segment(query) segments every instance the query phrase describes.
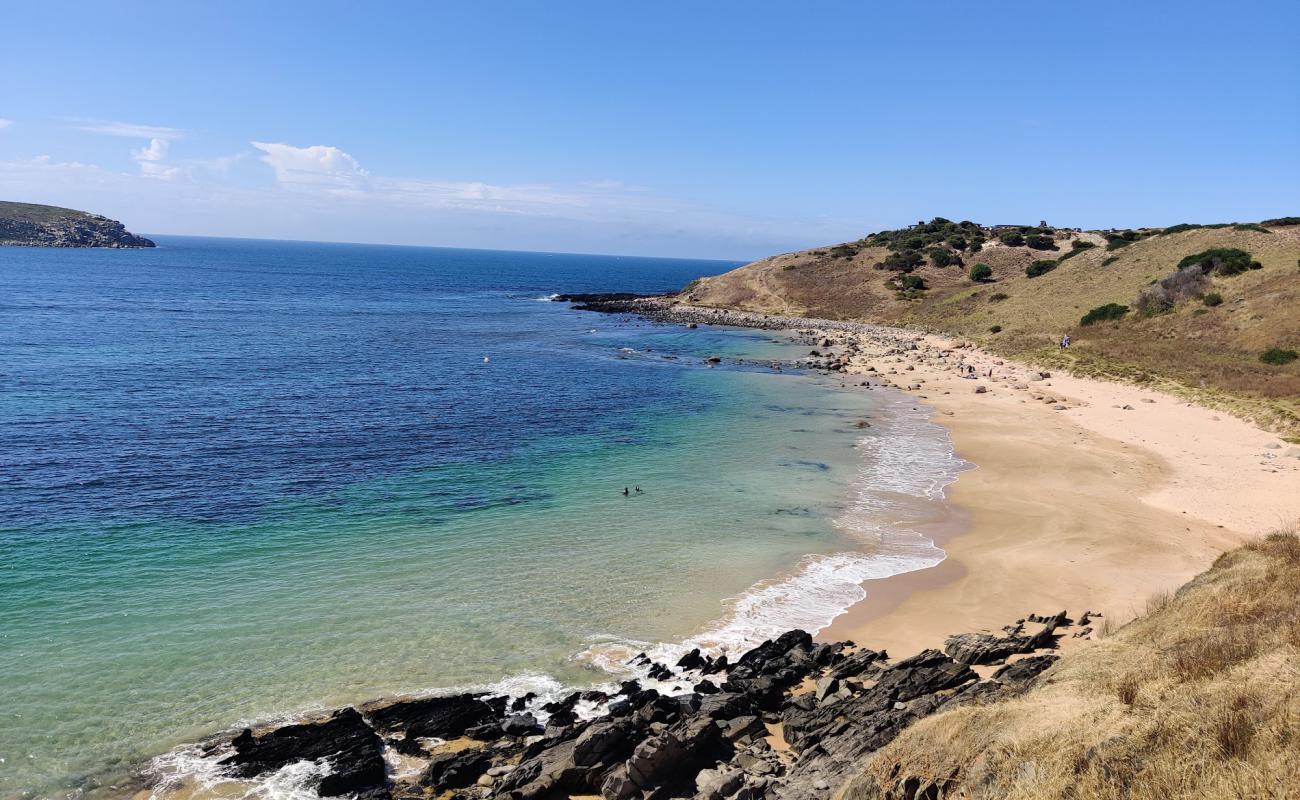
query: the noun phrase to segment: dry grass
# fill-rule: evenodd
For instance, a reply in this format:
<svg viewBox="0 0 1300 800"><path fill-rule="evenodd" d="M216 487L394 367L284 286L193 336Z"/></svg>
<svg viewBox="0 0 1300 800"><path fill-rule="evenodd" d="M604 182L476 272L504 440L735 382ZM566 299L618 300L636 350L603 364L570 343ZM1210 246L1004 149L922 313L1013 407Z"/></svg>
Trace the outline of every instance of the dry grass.
<svg viewBox="0 0 1300 800"><path fill-rule="evenodd" d="M890 274L871 268L887 251L866 247L849 259L834 258L830 248L783 254L701 282L692 295L699 304L908 325L967 337L1004 355L1093 376L1152 383L1284 432L1300 434L1300 362L1279 366L1262 364L1258 355L1271 346L1300 346L1300 226L1276 227L1269 233L1228 228L1200 229L1142 240L1112 253L1098 246L1065 260L1052 272L1030 280L1023 269L1042 252L994 245L967 257L967 267L921 267L917 272L931 288L920 301L900 300L883 284ZM1087 311L1110 302L1126 304L1153 283L1173 273L1182 257L1216 247L1241 248L1263 263L1263 268L1232 277L1212 276L1209 288L1223 296L1224 303L1212 309L1191 299L1178 304L1171 313L1145 318L1133 313L1121 321L1080 327L1079 320ZM973 285L965 275L974 261L991 265L994 282ZM1063 355L1053 345L1067 331L1076 345ZM1002 330L994 336L988 332L995 324ZM994 293L1007 298L990 303Z"/></svg>
<svg viewBox="0 0 1300 800"><path fill-rule="evenodd" d="M1087 798L1141 800L1184 798L1280 798L1300 796L1300 540L1289 533L1274 535L1232 551L1174 595L1153 598L1148 613L1099 642L1062 658L1033 690L1014 700L956 709L922 721L866 762L863 773L840 790L842 800L894 797L909 778L914 786L945 785L944 798Z"/></svg>

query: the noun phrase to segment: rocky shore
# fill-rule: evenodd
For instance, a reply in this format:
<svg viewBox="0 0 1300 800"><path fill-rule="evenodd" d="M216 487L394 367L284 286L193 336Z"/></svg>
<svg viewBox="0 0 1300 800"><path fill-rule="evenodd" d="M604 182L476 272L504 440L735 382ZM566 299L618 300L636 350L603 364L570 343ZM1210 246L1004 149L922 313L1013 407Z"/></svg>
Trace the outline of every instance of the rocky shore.
<svg viewBox="0 0 1300 800"><path fill-rule="evenodd" d="M151 240L128 232L122 223L96 214L50 206L20 203L0 202L0 246L54 247L63 248L151 248L157 246Z"/></svg>
<svg viewBox="0 0 1300 800"><path fill-rule="evenodd" d="M884 746L915 721L956 704L982 703L1023 693L1058 657L1049 652L1072 625L1086 632L1086 614L1077 626L1063 613L1022 618L998 635L975 633L949 637L943 651L931 649L892 663L886 653L846 643L815 643L808 633L796 629L758 646L733 661L692 650L673 664L653 663L642 653L628 667L645 677L603 690L574 691L558 700L471 693L376 702L339 710L322 719L241 734L211 743L205 751L234 779L257 779L299 762L315 762L325 768L314 788L321 797L350 796L378 800L435 796L460 800L515 800L597 794L608 800L695 798L702 800L826 797L856 772L863 758ZM940 787L907 787L906 796L929 796Z"/></svg>

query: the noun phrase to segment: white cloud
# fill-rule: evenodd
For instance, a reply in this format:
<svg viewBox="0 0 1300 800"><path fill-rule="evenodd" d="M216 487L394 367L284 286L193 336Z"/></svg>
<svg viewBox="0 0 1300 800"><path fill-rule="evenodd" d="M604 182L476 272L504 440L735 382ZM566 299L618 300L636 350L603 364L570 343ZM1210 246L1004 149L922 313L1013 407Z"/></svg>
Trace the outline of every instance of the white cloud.
<svg viewBox="0 0 1300 800"><path fill-rule="evenodd" d="M174 128L113 121L95 120L74 120L76 129L98 134L130 138L172 140L180 138L185 134L183 130Z"/></svg>
<svg viewBox="0 0 1300 800"><path fill-rule="evenodd" d="M277 181L287 188L297 189L356 190L365 189L369 175L352 156L335 147L322 145L298 147L281 143L266 143L253 141L251 146L263 152L261 160L273 168Z"/></svg>
<svg viewBox="0 0 1300 800"><path fill-rule="evenodd" d="M0 131L11 126L14 124L12 120L4 118L0 118Z"/></svg>
<svg viewBox="0 0 1300 800"><path fill-rule="evenodd" d="M152 138L148 147L132 151L132 157L137 163L143 176L153 178L165 180L173 180L181 174L181 168L164 164L169 148L169 143L167 139Z"/></svg>

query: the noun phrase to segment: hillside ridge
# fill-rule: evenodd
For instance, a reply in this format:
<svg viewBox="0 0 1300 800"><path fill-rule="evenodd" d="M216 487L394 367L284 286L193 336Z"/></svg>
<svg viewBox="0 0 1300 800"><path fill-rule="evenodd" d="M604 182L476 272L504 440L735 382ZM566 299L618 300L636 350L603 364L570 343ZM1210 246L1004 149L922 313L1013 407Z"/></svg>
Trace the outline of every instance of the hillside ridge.
<svg viewBox="0 0 1300 800"><path fill-rule="evenodd" d="M93 213L53 206L6 201L0 201L0 246L60 247L151 248L156 244L148 239L128 232L122 223Z"/></svg>
<svg viewBox="0 0 1300 800"><path fill-rule="evenodd" d="M1078 374L1142 383L1214 406L1294 436L1300 430L1300 314L1300 217L1282 217L1261 222L1097 230L1038 225L982 225L939 218L897 230L877 232L856 241L770 256L723 274L694 280L674 299L696 306L907 327L966 339L1000 355ZM1066 334L1072 342L1068 350L1058 346Z"/></svg>

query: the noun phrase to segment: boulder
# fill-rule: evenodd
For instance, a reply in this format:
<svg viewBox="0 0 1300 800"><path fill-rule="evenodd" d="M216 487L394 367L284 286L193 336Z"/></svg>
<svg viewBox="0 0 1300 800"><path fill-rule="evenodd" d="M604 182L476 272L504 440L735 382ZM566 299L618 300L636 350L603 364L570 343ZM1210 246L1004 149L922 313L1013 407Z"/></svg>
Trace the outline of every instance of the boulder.
<svg viewBox="0 0 1300 800"><path fill-rule="evenodd" d="M435 756L418 778L418 784L438 792L447 789L465 788L473 784L491 768L491 756L484 750L474 748Z"/></svg>

